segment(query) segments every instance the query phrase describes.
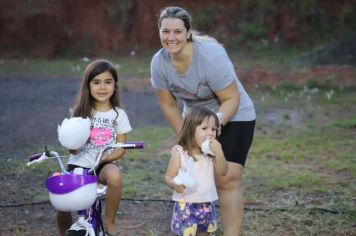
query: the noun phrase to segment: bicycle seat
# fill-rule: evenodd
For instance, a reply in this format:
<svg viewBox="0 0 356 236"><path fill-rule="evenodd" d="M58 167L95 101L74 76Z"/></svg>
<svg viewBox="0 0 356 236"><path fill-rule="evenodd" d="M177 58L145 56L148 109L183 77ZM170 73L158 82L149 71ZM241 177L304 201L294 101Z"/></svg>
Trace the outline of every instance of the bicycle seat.
<svg viewBox="0 0 356 236"><path fill-rule="evenodd" d="M94 175L88 175L66 174L61 174L47 178L45 185L48 192L50 201L54 208L61 211L68 212L82 210L89 208L93 204L97 197L97 193L98 177Z"/></svg>

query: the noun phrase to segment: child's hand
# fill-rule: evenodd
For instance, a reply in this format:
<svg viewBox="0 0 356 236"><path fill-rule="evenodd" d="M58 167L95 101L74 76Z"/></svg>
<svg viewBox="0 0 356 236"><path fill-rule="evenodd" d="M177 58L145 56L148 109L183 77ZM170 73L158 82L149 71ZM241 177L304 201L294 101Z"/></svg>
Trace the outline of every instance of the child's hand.
<svg viewBox="0 0 356 236"><path fill-rule="evenodd" d="M101 159L100 163L110 162L109 161L110 159L108 154L104 154L104 155Z"/></svg>
<svg viewBox="0 0 356 236"><path fill-rule="evenodd" d="M173 189L178 193L183 193L185 189L185 186L183 185L178 185L173 183Z"/></svg>
<svg viewBox="0 0 356 236"><path fill-rule="evenodd" d="M68 150L70 154L75 155L79 154L80 151L78 150Z"/></svg>
<svg viewBox="0 0 356 236"><path fill-rule="evenodd" d="M210 150L214 153L214 156L218 155L222 152L222 148L220 142L219 142L215 139L209 139L209 146Z"/></svg>

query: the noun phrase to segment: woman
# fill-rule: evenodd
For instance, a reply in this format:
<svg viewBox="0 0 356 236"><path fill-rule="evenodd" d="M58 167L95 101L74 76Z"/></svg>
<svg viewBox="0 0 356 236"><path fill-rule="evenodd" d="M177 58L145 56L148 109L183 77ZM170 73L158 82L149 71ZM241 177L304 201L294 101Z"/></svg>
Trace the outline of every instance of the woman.
<svg viewBox="0 0 356 236"><path fill-rule="evenodd" d="M225 156L228 162L228 173L224 176L217 176L216 178L219 196L220 208L225 236L232 236L239 235L242 222L244 205L241 183L242 174L248 151L252 143L256 116L253 103L236 76L234 68L223 46L214 39L207 36L203 37L193 35L190 15L183 9L179 7L167 7L161 11L158 26L161 43L163 47L153 57L151 63L151 83L155 90L161 108L166 119L177 135L179 134L183 123L183 117L191 106L204 106L220 114L221 135L219 140L222 145ZM181 100L183 104L183 113L182 115L177 100Z"/></svg>

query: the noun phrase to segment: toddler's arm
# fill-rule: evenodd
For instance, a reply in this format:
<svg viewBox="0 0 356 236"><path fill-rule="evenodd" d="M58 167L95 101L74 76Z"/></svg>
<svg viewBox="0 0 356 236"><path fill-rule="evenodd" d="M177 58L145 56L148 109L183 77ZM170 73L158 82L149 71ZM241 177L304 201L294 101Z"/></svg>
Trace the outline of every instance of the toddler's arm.
<svg viewBox="0 0 356 236"><path fill-rule="evenodd" d="M219 142L215 139L210 139L209 146L211 150L214 154L213 163L214 161L215 172L218 176L219 175L223 176L227 174L228 166L227 162L224 155L220 142Z"/></svg>
<svg viewBox="0 0 356 236"><path fill-rule="evenodd" d="M167 185L168 186L174 190L179 193L181 193L184 191L185 187L184 185L176 185L173 181L174 177L178 174L178 171L180 167L180 154L178 150L173 148L171 157L166 171L165 178L165 182Z"/></svg>

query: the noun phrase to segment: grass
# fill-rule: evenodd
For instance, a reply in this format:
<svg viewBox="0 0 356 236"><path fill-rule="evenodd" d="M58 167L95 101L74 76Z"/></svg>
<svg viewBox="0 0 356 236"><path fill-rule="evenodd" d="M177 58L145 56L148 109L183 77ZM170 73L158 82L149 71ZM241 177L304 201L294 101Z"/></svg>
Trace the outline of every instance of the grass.
<svg viewBox="0 0 356 236"><path fill-rule="evenodd" d="M127 198L168 199L171 193L170 189L166 187L163 182L163 178L169 159L169 152L168 148L174 141L173 131L167 127L146 127L141 129L135 130L130 135L130 139L135 140L144 140L145 144L144 151L128 151L127 156L120 161L125 176L124 180L124 187L123 192ZM156 186L152 189L152 183ZM145 188L145 192L141 190Z"/></svg>
<svg viewBox="0 0 356 236"><path fill-rule="evenodd" d="M244 184L247 207L255 205L262 206L262 211L247 210L245 214L245 222L243 226L243 235L349 235L355 233L353 223L356 219L354 196L356 189L355 178L356 168L354 132L353 119L349 120L337 120L333 122L325 122L321 127L315 126L314 130L298 129L289 127L288 131L282 133L264 133L257 129L253 146L245 169ZM141 129L135 130L130 135L131 140L143 140L146 148L142 151L131 150L119 163L124 174L123 198L150 199L170 199L171 191L163 182L163 177L169 158L169 147L174 141L173 132L167 127L148 126ZM44 200L46 195L44 190L32 189L26 193L28 199ZM45 164L41 168L35 167L30 171L40 172L46 177L54 166ZM311 209L329 209L339 214ZM149 230L147 235L154 235L158 228ZM13 171L23 172L19 164ZM340 105L347 102L340 99ZM329 105L323 104L322 110ZM276 127L268 127L274 131Z"/></svg>
<svg viewBox="0 0 356 236"><path fill-rule="evenodd" d="M257 205L260 210L246 210L243 228L243 235L349 235L355 233L354 224L356 217L354 194L356 190L355 177L356 169L354 129L354 118L346 119L340 119L336 111L338 107L323 101L323 93L319 93L314 99L310 101L312 107L319 106L318 110L309 110L314 113L328 111L336 116L320 120L316 114L311 116L304 112L298 111L302 121L312 118L314 125L297 127L287 125L282 128L277 124L271 124L267 125L263 118L266 114L258 114L261 120L256 130L255 138L245 170L244 179L245 196L247 203L247 209L252 206ZM129 150L125 157L119 163L124 173L123 198L149 199L170 199L171 191L163 182L163 177L169 158L169 147L174 141L174 135L170 128L166 127L147 126L141 129L134 130L130 136L131 140L143 140L146 148L142 151ZM351 90L338 97L336 103L342 108L348 106L348 100L355 91ZM270 104L286 103L277 92L269 97L270 103L266 104L264 111L268 113ZM292 99L293 106L289 110L298 110L305 106L304 98ZM345 110L343 116L353 116L355 110ZM148 230L146 235L154 235L158 228ZM297 94L298 89L293 89L288 91ZM258 92L265 93L266 89ZM279 122L286 122L283 118ZM265 104L257 104L258 107Z"/></svg>
<svg viewBox="0 0 356 236"><path fill-rule="evenodd" d="M356 113L356 103L355 88L315 84L302 85L286 83L286 84L255 88L249 91L255 102L258 116L255 137L244 172L243 182L246 201L246 208L242 235L355 235L356 210L355 205L356 181L356 145L355 141ZM173 131L169 127L147 126L130 132L129 140L141 140L146 143L144 151L130 150L119 163L124 175L123 184L123 198L146 199L171 199L171 190L162 182L170 154L169 150L174 141ZM0 76L15 73L50 75L80 76L84 67L88 63L81 59L48 61L40 60L29 60L25 63L12 65L0 66ZM10 159L0 170L0 175L5 173L22 177L27 177L34 172L43 179L53 171L55 164L43 164L39 167L24 168L25 161L20 163L9 157L2 157ZM112 61L118 66L119 74L129 77L149 77L149 59L138 60L133 57L124 60L120 58ZM25 193L24 199L43 200L46 196L45 190L38 184ZM147 229L146 235L157 235L164 226L159 224L154 228ZM247 60L246 64L240 66L247 68L253 67L252 60ZM27 153L39 152L42 146L32 150L26 150ZM263 63L263 59L259 59L258 63ZM56 150L60 147L50 147Z"/></svg>
<svg viewBox="0 0 356 236"><path fill-rule="evenodd" d="M0 65L0 76L19 75L19 74L28 75L57 76L81 77L86 67L92 59L88 58L78 58L76 59L55 59L51 60L37 59L24 59L4 60ZM149 73L150 58L148 57L139 58L135 57L125 57L120 58L106 58L111 60L117 69L119 76L132 77L132 76L141 78L142 77L146 77Z"/></svg>
<svg viewBox="0 0 356 236"><path fill-rule="evenodd" d="M81 77L85 68L94 58L90 58L86 57L78 58L59 57L51 60L31 58L7 59L0 59L0 76L17 75L21 74L26 75L62 76ZM300 54L300 49L294 48L283 49L273 48L264 52L246 52L242 50L229 50L230 57L233 63L238 69L265 68L273 69L290 68L295 68L295 64L294 62ZM155 51L145 51L137 54L133 52L126 56L122 55L108 56L103 57L113 62L117 69L120 76L142 78L149 77L150 73L150 62Z"/></svg>

